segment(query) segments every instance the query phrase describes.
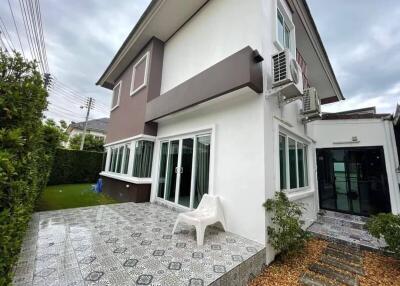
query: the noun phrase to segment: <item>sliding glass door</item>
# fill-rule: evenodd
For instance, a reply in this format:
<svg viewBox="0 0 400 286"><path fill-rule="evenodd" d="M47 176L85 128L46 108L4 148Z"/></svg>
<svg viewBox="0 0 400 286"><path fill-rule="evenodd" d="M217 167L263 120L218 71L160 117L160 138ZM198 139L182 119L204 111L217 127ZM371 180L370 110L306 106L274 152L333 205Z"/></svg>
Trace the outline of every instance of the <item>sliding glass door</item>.
<svg viewBox="0 0 400 286"><path fill-rule="evenodd" d="M210 151L210 134L196 135L188 137L173 139L161 142L158 189L157 194L158 197L185 207L192 208L196 208L204 194L208 193L209 179Z"/></svg>

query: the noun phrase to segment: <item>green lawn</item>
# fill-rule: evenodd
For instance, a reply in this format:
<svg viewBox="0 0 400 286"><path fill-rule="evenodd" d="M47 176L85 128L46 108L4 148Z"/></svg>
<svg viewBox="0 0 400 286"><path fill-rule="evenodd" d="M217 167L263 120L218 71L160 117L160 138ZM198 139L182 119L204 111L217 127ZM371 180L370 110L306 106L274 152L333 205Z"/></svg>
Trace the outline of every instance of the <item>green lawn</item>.
<svg viewBox="0 0 400 286"><path fill-rule="evenodd" d="M48 186L43 193L40 198L38 202L36 207L36 211L56 210L61 209L81 207L98 205L105 204L116 203L117 201L107 195L95 193L92 189L91 184L68 184L66 185L62 185Z"/></svg>

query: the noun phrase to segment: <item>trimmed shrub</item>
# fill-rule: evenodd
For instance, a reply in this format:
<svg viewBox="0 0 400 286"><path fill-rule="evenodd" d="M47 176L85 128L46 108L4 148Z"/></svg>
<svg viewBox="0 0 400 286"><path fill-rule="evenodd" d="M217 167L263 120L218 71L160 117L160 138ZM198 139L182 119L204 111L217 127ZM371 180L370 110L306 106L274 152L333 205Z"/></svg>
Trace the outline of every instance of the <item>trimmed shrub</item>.
<svg viewBox="0 0 400 286"><path fill-rule="evenodd" d="M42 123L43 113L47 106L47 92L44 86L42 78L36 67L35 63L26 61L18 54L9 56L0 50L0 285L9 285L12 277L12 268L17 259L24 234L36 201L46 184L53 159L55 149L59 144L59 135L51 126Z"/></svg>
<svg viewBox="0 0 400 286"><path fill-rule="evenodd" d="M368 219L366 226L367 229L371 235L379 239L383 237L388 245L386 248L389 251L394 253L397 258L400 258L400 215L396 215L389 213L381 213Z"/></svg>
<svg viewBox="0 0 400 286"><path fill-rule="evenodd" d="M102 169L103 152L82 151L78 150L57 149L55 156L55 162L51 171L48 185L79 183L89 183L96 182Z"/></svg>
<svg viewBox="0 0 400 286"><path fill-rule="evenodd" d="M304 208L302 204L289 201L289 200L284 192L281 191L276 193L274 199L268 199L263 205L267 212L271 213L271 217L272 225L267 227L267 231L269 238L269 242L276 251L280 253L284 257L289 256L303 248L309 236L307 232L301 228L304 223L301 220Z"/></svg>

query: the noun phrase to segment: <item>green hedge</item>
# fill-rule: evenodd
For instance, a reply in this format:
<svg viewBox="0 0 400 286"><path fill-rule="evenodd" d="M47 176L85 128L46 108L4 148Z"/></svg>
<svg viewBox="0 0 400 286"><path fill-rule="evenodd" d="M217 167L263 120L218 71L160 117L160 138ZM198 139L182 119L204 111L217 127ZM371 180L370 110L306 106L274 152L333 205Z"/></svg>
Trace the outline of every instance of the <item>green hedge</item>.
<svg viewBox="0 0 400 286"><path fill-rule="evenodd" d="M80 183L89 183L96 182L102 169L103 152L82 151L78 150L57 149L52 170L49 178L48 185L50 185Z"/></svg>
<svg viewBox="0 0 400 286"><path fill-rule="evenodd" d="M22 241L36 201L46 184L56 148L60 143L60 134L56 128L43 123L43 112L46 108L48 95L43 83L42 77L38 71L34 63L25 61L19 54L9 56L0 50L0 285L7 285L11 283L13 266L17 261Z"/></svg>

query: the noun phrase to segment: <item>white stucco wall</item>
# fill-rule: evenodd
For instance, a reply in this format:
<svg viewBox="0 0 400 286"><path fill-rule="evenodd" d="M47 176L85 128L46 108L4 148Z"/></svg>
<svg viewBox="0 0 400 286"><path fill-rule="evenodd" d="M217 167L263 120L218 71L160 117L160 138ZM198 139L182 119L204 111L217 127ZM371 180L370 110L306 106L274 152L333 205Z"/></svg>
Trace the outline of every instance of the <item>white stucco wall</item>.
<svg viewBox="0 0 400 286"><path fill-rule="evenodd" d="M264 134L265 150L264 154L265 182L265 199L272 198L276 192L280 190L279 157L279 132L281 131L288 135L299 139L308 144L308 168L309 186L301 190L287 193L289 199L303 204L306 209L303 216L305 223L305 227L309 226L316 218L317 204L318 200L317 193L315 150L314 140L308 131L308 127L301 122L301 117L300 112L302 108L302 104L300 100L291 103L280 107L278 100L278 94L269 94L272 88L271 55L279 51L274 43L276 39L276 19L277 1L273 1L262 1L262 6L260 10L262 13L262 21L261 25L263 29L261 34L262 46L261 54L263 55L264 90L265 96L264 107ZM276 253L272 247L267 244L267 253L266 262L269 263L274 259ZM279 2L291 19L291 14L284 0ZM267 214L265 224L265 232L266 228L270 223L270 218ZM268 234L265 233L266 241L268 241Z"/></svg>
<svg viewBox="0 0 400 286"><path fill-rule="evenodd" d="M264 150L263 117L263 97L246 88L238 92L234 92L235 96L225 95L222 99L216 99L193 111L186 111L176 114L172 118L160 121L158 127L158 132L155 155L153 174L153 182L157 182L158 170L159 139L168 136L176 135L212 127L213 130L210 173L210 194L220 196L224 210L228 231L238 234L261 243L265 243L265 213L262 205L264 201L264 181L263 154ZM156 195L157 184L153 184L152 193L152 200Z"/></svg>
<svg viewBox="0 0 400 286"><path fill-rule="evenodd" d="M316 147L319 148L357 147L374 146L383 146L385 158L386 170L388 178L389 190L392 212L397 214L400 213L400 204L399 185L398 185L396 169L399 165L396 146L394 139L392 121L377 119L358 119L356 120L330 120L316 121L311 124L310 129L313 137L317 140ZM351 143L353 137L356 137L358 142Z"/></svg>
<svg viewBox="0 0 400 286"><path fill-rule="evenodd" d="M260 10L261 0L219 0L217 1L210 1L187 23L170 39L166 43L164 47L164 54L162 75L161 94L167 91L227 57L247 46L260 50L261 46L261 39L260 35L262 30L259 19L261 15Z"/></svg>

